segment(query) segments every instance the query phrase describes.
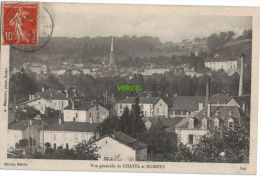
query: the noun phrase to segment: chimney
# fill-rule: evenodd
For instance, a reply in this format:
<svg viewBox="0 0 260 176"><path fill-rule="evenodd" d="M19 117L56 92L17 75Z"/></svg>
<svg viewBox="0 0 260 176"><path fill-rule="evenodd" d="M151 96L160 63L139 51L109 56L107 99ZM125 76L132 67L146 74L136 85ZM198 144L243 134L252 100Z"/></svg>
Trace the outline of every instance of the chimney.
<svg viewBox="0 0 260 176"><path fill-rule="evenodd" d="M244 102L242 105L242 111L245 112L246 108L246 104Z"/></svg>
<svg viewBox="0 0 260 176"><path fill-rule="evenodd" d="M243 54L240 61L240 72L239 87L239 91L238 96L242 96L243 92L243 68L244 58L244 54Z"/></svg>
<svg viewBox="0 0 260 176"><path fill-rule="evenodd" d="M50 92L50 98L52 98L52 92Z"/></svg>
<svg viewBox="0 0 260 176"><path fill-rule="evenodd" d="M29 120L29 126L32 126L32 120Z"/></svg>
<svg viewBox="0 0 260 176"><path fill-rule="evenodd" d="M74 110L75 106L74 104L74 100L71 100L72 109Z"/></svg>
<svg viewBox="0 0 260 176"><path fill-rule="evenodd" d="M32 96L33 95L29 94L29 101L32 100Z"/></svg>
<svg viewBox="0 0 260 176"><path fill-rule="evenodd" d="M62 121L60 117L59 120L59 124L62 124Z"/></svg>
<svg viewBox="0 0 260 176"><path fill-rule="evenodd" d="M34 95L31 95L31 100L35 99L34 98Z"/></svg>
<svg viewBox="0 0 260 176"><path fill-rule="evenodd" d="M207 108L207 117L210 117L211 113L211 107L210 103L208 103Z"/></svg>
<svg viewBox="0 0 260 176"><path fill-rule="evenodd" d="M42 87L42 92L44 92L44 87Z"/></svg>
<svg viewBox="0 0 260 176"><path fill-rule="evenodd" d="M208 76L206 86L206 94L205 101L205 105L206 107L209 103L210 93L210 79Z"/></svg>

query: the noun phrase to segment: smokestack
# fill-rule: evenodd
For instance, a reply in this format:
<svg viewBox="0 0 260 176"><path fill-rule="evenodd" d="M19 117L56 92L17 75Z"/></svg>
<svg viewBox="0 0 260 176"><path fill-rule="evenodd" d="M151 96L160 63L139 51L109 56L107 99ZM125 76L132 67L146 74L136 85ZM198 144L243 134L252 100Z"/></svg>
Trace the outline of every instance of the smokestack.
<svg viewBox="0 0 260 176"><path fill-rule="evenodd" d="M210 117L211 113L211 107L210 102L207 106L207 117Z"/></svg>
<svg viewBox="0 0 260 176"><path fill-rule="evenodd" d="M72 106L73 111L75 107L74 103L74 100L72 100L71 102Z"/></svg>
<svg viewBox="0 0 260 176"><path fill-rule="evenodd" d="M210 95L210 79L208 76L206 86L206 94L205 101L205 105L206 107L209 103Z"/></svg>
<svg viewBox="0 0 260 176"><path fill-rule="evenodd" d="M243 66L244 58L244 54L243 54L240 61L240 72L239 87L239 91L238 96L242 96L243 92Z"/></svg>

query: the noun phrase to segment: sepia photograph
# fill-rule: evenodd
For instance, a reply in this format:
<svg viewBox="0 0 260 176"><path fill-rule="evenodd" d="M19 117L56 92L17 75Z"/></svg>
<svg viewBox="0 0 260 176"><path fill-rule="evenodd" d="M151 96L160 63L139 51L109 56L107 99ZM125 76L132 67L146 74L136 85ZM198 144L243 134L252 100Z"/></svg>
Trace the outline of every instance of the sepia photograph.
<svg viewBox="0 0 260 176"><path fill-rule="evenodd" d="M210 13L210 7L205 14L199 13L203 8L191 13L183 13L190 8L141 5L137 6L51 3L2 3L3 18L1 50L1 81L5 80L5 90L1 102L1 113L5 113L5 132L0 136L5 136L1 144L6 149L3 166L8 167L28 166L27 160L33 163L56 160L66 160L78 163L84 161L98 161L88 166L94 169L100 167L135 169L163 169L167 166L159 163L189 163L244 164L242 170L246 170L246 166L252 162L252 140L252 125L257 119L257 104L251 105L251 100L257 93L252 94L253 80L258 84L258 77L252 78L256 70L252 71L253 54L254 15L246 14L228 13L224 9L224 15ZM112 162L123 163L117 166L105 165ZM252 106L256 106L254 118L252 122ZM253 129L256 133L256 125ZM214 13L218 10L213 8ZM102 162L102 166L97 162Z"/></svg>

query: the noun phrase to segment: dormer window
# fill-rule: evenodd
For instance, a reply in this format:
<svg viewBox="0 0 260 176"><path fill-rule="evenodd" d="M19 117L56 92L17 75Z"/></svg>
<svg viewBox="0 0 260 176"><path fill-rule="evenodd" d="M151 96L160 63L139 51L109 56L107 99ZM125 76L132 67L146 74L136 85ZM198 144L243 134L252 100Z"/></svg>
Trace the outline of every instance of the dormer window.
<svg viewBox="0 0 260 176"><path fill-rule="evenodd" d="M191 118L189 120L188 128L194 128L194 120L195 119Z"/></svg>
<svg viewBox="0 0 260 176"><path fill-rule="evenodd" d="M231 117L229 120L228 118L228 127L230 128L234 128L234 121Z"/></svg>
<svg viewBox="0 0 260 176"><path fill-rule="evenodd" d="M202 120L202 126L201 127L205 129L207 128L207 120L208 119L204 118Z"/></svg>
<svg viewBox="0 0 260 176"><path fill-rule="evenodd" d="M216 117L213 121L213 123L214 127L218 128L219 126L219 119L217 118Z"/></svg>

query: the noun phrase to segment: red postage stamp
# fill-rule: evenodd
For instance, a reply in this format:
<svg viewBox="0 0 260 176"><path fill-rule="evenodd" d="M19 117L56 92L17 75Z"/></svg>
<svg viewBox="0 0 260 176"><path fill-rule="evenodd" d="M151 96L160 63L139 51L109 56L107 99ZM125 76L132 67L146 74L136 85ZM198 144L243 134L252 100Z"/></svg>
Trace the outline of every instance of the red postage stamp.
<svg viewBox="0 0 260 176"><path fill-rule="evenodd" d="M4 11L3 20L3 44L16 45L22 44L25 45L36 45L37 43L37 37L38 15L38 4L36 3L4 3L3 6L3 13Z"/></svg>

